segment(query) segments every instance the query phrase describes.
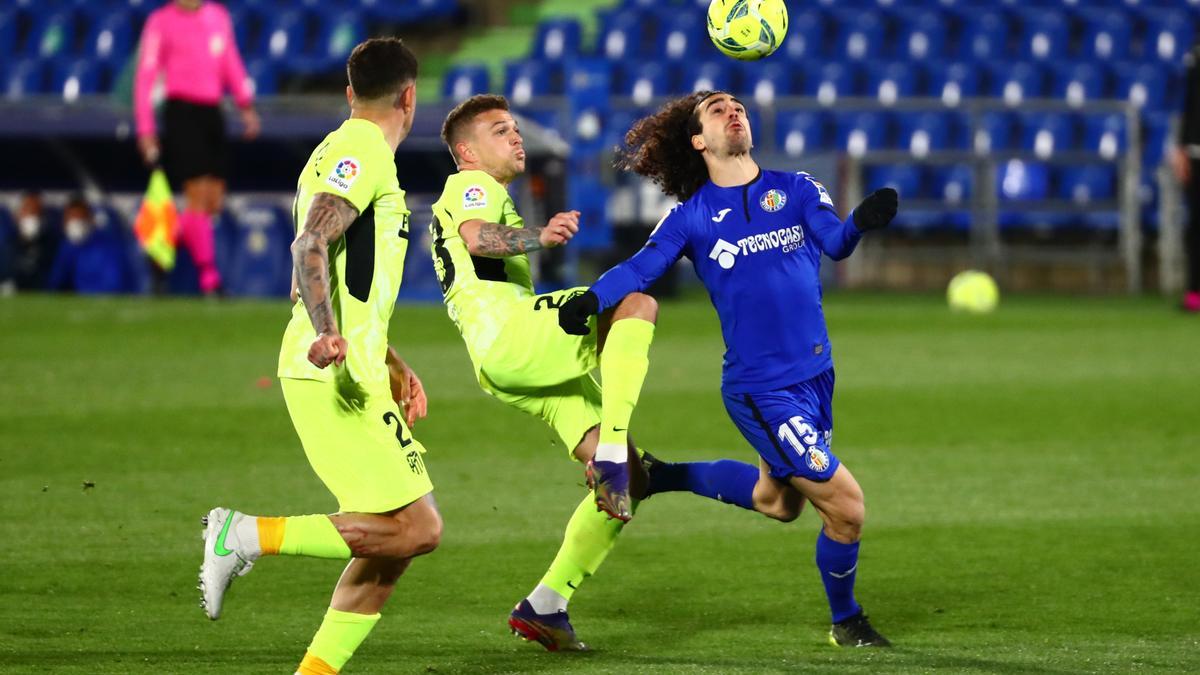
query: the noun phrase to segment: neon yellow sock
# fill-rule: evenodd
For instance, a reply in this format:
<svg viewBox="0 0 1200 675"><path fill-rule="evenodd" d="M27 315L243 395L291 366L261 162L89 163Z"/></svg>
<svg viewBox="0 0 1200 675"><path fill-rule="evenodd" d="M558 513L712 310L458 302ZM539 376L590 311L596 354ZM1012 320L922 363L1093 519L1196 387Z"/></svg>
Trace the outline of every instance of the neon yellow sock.
<svg viewBox="0 0 1200 675"><path fill-rule="evenodd" d="M587 577L595 573L614 545L617 536L625 524L596 509L594 497L589 493L579 504L567 525L563 542L553 562L540 582L553 589L568 600ZM639 502L633 499L632 507L635 512Z"/></svg>
<svg viewBox="0 0 1200 675"><path fill-rule="evenodd" d="M601 428L599 442L605 445L615 445L623 447L627 444L629 422L638 400L649 365L648 353L654 334L655 324L641 319L629 318L615 321L610 328L600 359L602 386Z"/></svg>
<svg viewBox="0 0 1200 675"><path fill-rule="evenodd" d="M351 558L351 551L328 517L322 514L316 515L285 517L282 538L279 547L279 555L292 555L345 560Z"/></svg>
<svg viewBox="0 0 1200 675"><path fill-rule="evenodd" d="M329 608L304 657L299 672L325 675L329 672L337 673L342 669L382 616L378 613L370 615L352 613Z"/></svg>

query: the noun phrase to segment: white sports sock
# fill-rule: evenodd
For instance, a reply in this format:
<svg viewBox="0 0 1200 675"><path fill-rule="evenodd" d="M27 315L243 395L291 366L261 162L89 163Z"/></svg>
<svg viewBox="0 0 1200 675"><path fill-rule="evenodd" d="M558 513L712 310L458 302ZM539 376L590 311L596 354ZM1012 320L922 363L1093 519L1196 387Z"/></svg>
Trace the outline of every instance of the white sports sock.
<svg viewBox="0 0 1200 675"><path fill-rule="evenodd" d="M234 548L243 559L253 560L261 556L262 552L258 532L257 517L235 512L230 517L236 519L230 529L236 540Z"/></svg>
<svg viewBox="0 0 1200 675"><path fill-rule="evenodd" d="M600 443L597 447L595 454L595 461L601 461L623 463L627 461L628 455L628 450L626 446L621 444L606 444Z"/></svg>
<svg viewBox="0 0 1200 675"><path fill-rule="evenodd" d="M556 591L545 584L539 583L527 598L534 611L539 614L550 614L566 610L569 601Z"/></svg>

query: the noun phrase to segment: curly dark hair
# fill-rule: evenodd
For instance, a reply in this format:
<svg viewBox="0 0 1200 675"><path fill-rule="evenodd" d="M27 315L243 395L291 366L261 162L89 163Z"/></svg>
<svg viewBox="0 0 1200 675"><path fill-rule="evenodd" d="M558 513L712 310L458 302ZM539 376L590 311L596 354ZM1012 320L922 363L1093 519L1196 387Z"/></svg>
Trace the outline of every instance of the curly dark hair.
<svg viewBox="0 0 1200 675"><path fill-rule="evenodd" d="M685 202L709 180L708 170L701 154L691 146L691 137L701 132L701 124L695 108L702 102L719 91L701 91L671 101L654 114L638 120L626 134L623 147L618 149L615 164L618 169L631 171L651 179L668 195Z"/></svg>

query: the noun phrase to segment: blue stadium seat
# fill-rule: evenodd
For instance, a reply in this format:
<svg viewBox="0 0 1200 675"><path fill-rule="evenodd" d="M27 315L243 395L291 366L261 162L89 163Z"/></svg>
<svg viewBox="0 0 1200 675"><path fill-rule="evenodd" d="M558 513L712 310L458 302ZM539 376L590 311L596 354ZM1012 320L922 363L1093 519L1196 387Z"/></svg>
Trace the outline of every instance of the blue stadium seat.
<svg viewBox="0 0 1200 675"><path fill-rule="evenodd" d="M614 79L614 94L632 97L636 105L646 105L654 98L661 97L673 92L675 88L672 79L672 69L668 64L640 59L631 59L618 63L618 77Z"/></svg>
<svg viewBox="0 0 1200 675"><path fill-rule="evenodd" d="M266 58L256 58L245 63L248 78L255 95L275 95L278 90L278 67L276 63Z"/></svg>
<svg viewBox="0 0 1200 675"><path fill-rule="evenodd" d="M823 65L805 74L806 78L803 83L803 93L808 96L815 96L822 105L829 106L834 104L839 97L852 96L859 94L858 75L856 64L848 62L831 62Z"/></svg>
<svg viewBox="0 0 1200 675"><path fill-rule="evenodd" d="M135 36L129 14L123 11L115 11L112 13L94 18L88 31L83 48L83 56L118 68L124 65L125 60L131 56L134 50Z"/></svg>
<svg viewBox="0 0 1200 675"><path fill-rule="evenodd" d="M1079 54L1082 59L1111 61L1127 59L1132 39L1132 26L1127 14L1119 9L1108 7L1081 7L1076 11L1083 28Z"/></svg>
<svg viewBox="0 0 1200 675"><path fill-rule="evenodd" d="M314 16L316 23L316 30L309 67L309 71L343 70L347 58L355 46L367 37L367 30L360 13L351 11L332 12L321 9Z"/></svg>
<svg viewBox="0 0 1200 675"><path fill-rule="evenodd" d="M681 84L682 90L687 93L705 90L715 90L730 91L734 90L734 65L728 58L712 61L697 61L684 63Z"/></svg>
<svg viewBox="0 0 1200 675"><path fill-rule="evenodd" d="M934 167L931 172L930 180L933 196L948 204L956 205L961 203L966 206L973 193L974 175L971 165L952 165L943 167Z"/></svg>
<svg viewBox="0 0 1200 675"><path fill-rule="evenodd" d="M790 96L798 93L794 66L786 62L775 61L764 63L754 63L743 69L738 90L739 96L749 96L757 106L770 106L779 96Z"/></svg>
<svg viewBox="0 0 1200 675"><path fill-rule="evenodd" d="M797 157L831 149L831 124L828 113L821 111L801 111L793 113L780 115L776 121L777 146L789 156Z"/></svg>
<svg viewBox="0 0 1200 675"><path fill-rule="evenodd" d="M835 121L837 145L838 149L854 156L860 156L867 152L887 148L890 142L889 120L884 114L876 112L856 112L858 113L841 114Z"/></svg>
<svg viewBox="0 0 1200 675"><path fill-rule="evenodd" d="M533 60L509 62L506 67L506 75L505 94L515 105L522 106L530 102L533 97L562 93L560 72L550 63Z"/></svg>
<svg viewBox="0 0 1200 675"><path fill-rule="evenodd" d="M931 96L940 98L944 104L950 107L956 107L963 98L972 97L978 95L980 91L979 69L964 62L940 62L929 64L926 68L926 93Z"/></svg>
<svg viewBox="0 0 1200 675"><path fill-rule="evenodd" d="M1000 97L1010 106L1018 106L1026 99L1043 97L1047 95L1047 79L1044 65L1034 62L1016 62L998 61L990 65L990 83L989 94Z"/></svg>
<svg viewBox="0 0 1200 675"><path fill-rule="evenodd" d="M262 29L258 49L250 53L267 58L288 66L295 60L306 55L308 24L305 12L298 10L286 10L273 15L267 20Z"/></svg>
<svg viewBox="0 0 1200 675"><path fill-rule="evenodd" d="M276 204L251 202L245 205L237 215L234 253L230 269L223 272L225 289L232 295L273 297L286 296L290 291L292 262L289 247L293 237L293 230L289 215Z"/></svg>
<svg viewBox="0 0 1200 675"><path fill-rule="evenodd" d="M604 249L612 244L612 229L607 213L607 199L609 192L599 180L592 178L580 178L572 176L568 181L567 208L580 211L580 226L579 231L570 243L580 251Z"/></svg>
<svg viewBox="0 0 1200 675"><path fill-rule="evenodd" d="M437 20L444 20L452 17L460 10L457 0L406 0L399 2L392 0L356 0L365 18L370 23L382 22L404 24L415 24Z"/></svg>
<svg viewBox="0 0 1200 675"><path fill-rule="evenodd" d="M443 97L455 103L460 102L476 94L486 93L490 90L488 69L484 64L476 63L454 65L444 75L442 93Z"/></svg>
<svg viewBox="0 0 1200 675"><path fill-rule="evenodd" d="M924 112L920 113L899 113L896 118L897 134L897 146L908 151L916 157L923 157L932 151L943 150L961 146L960 134L956 117L950 113Z"/></svg>
<svg viewBox="0 0 1200 675"><path fill-rule="evenodd" d="M579 21L572 19L564 18L545 20L539 23L534 39L532 57L544 60L559 60L576 56L581 52L582 33Z"/></svg>
<svg viewBox="0 0 1200 675"><path fill-rule="evenodd" d="M1019 114L1022 131L1021 138L1021 147L1025 150L1032 150L1040 159L1048 159L1056 153L1077 149L1078 145L1078 121L1075 115L1053 112L1032 112Z"/></svg>
<svg viewBox="0 0 1200 675"><path fill-rule="evenodd" d="M1066 101L1071 107L1080 108L1089 102L1110 97L1111 91L1107 69L1093 63L1078 61L1079 62L1059 64L1052 67L1053 93L1055 97Z"/></svg>
<svg viewBox="0 0 1200 675"><path fill-rule="evenodd" d="M829 52L825 41L829 33L829 29L824 12L806 9L789 14L789 23L788 34L779 52L789 60L796 62L808 62L828 56Z"/></svg>
<svg viewBox="0 0 1200 675"><path fill-rule="evenodd" d="M1083 139L1081 146L1083 150L1097 153L1106 159L1115 159L1119 153L1124 151L1128 144L1126 118L1124 114L1115 113L1086 115L1084 119L1084 126Z"/></svg>
<svg viewBox="0 0 1200 675"><path fill-rule="evenodd" d="M26 40L25 55L47 58L69 55L75 53L77 34L75 13L69 10L62 10L38 15L34 20Z"/></svg>
<svg viewBox="0 0 1200 675"><path fill-rule="evenodd" d="M43 60L38 58L24 58L9 62L5 75L4 89L5 95L9 98L21 98L25 96L47 93L49 83L47 63Z"/></svg>
<svg viewBox="0 0 1200 675"><path fill-rule="evenodd" d="M1043 215L1003 210L1003 203L1015 201L1032 201L1048 199L1050 193L1050 181L1048 168L1044 164L1013 159L1002 164L997 172L997 188L1002 205L999 217L1000 228L1014 228L1027 227L1050 220Z"/></svg>
<svg viewBox="0 0 1200 675"><path fill-rule="evenodd" d="M1099 201L1115 200L1117 186L1116 169L1109 165L1089 165L1077 167L1062 167L1057 172L1057 185L1056 196L1061 199L1069 200L1081 206L1087 206ZM1085 226L1093 229L1114 230L1119 226L1119 215L1115 212L1096 212L1084 214L1082 221Z"/></svg>
<svg viewBox="0 0 1200 675"><path fill-rule="evenodd" d="M601 58L583 58L573 60L566 69L565 78L565 90L574 115L585 109L591 109L606 112L608 107L608 101L613 79L613 67L611 62Z"/></svg>
<svg viewBox="0 0 1200 675"><path fill-rule="evenodd" d="M611 60L617 60L648 56L646 45L646 24L638 11L618 10L609 12L601 13L599 34L597 40L597 52Z"/></svg>
<svg viewBox="0 0 1200 675"><path fill-rule="evenodd" d="M75 102L79 97L99 93L102 87L103 66L87 59L62 59L56 61L52 67L52 87L54 92L60 96L68 103Z"/></svg>
<svg viewBox="0 0 1200 675"><path fill-rule="evenodd" d="M967 117L966 128L972 130L973 134L971 139L972 147L976 152L985 152L991 150L1003 150L1016 148L1016 119L1014 113L998 111L987 111L974 118Z"/></svg>
<svg viewBox="0 0 1200 675"><path fill-rule="evenodd" d="M2 8L0 12L0 57L6 61L11 58L16 56L18 52L18 41L19 33L18 29L19 13L15 8Z"/></svg>
<svg viewBox="0 0 1200 675"><path fill-rule="evenodd" d="M697 13L693 14L679 13L676 8L666 8L671 14L660 21L662 26L655 40L656 44L654 52L657 58L664 58L676 61L688 59L704 58L715 53L711 40L707 37L706 27L701 15Z"/></svg>
<svg viewBox="0 0 1200 675"><path fill-rule="evenodd" d="M1140 11L1144 24L1144 30L1142 36L1144 59L1163 63L1178 64L1193 45L1195 38L1194 18L1181 8L1166 9L1160 8L1147 8Z"/></svg>
<svg viewBox="0 0 1200 675"><path fill-rule="evenodd" d="M960 32L958 53L962 58L970 60L993 60L1007 58L1011 55L1011 44L1013 37L1013 29L1007 14L1001 11L973 8L962 11L958 19L962 28Z"/></svg>
<svg viewBox="0 0 1200 675"><path fill-rule="evenodd" d="M948 24L948 17L945 13L930 9L914 9L910 11L898 12L896 18L898 23L895 46L899 57L911 60L940 59L948 54L947 42Z"/></svg>
<svg viewBox="0 0 1200 675"><path fill-rule="evenodd" d="M914 96L916 92L916 83L913 65L909 63L893 62L871 62L864 66L867 82L867 93L873 96L884 106L890 106L900 99Z"/></svg>
<svg viewBox="0 0 1200 675"><path fill-rule="evenodd" d="M1050 9L1025 9L1019 13L1018 18L1021 25L1021 48L1020 52L1023 57L1043 61L1059 61L1065 57L1068 52L1070 36L1069 25L1063 12Z"/></svg>
<svg viewBox="0 0 1200 675"><path fill-rule="evenodd" d="M885 43L883 23L878 13L845 8L832 10L831 14L834 20L836 48L832 51L836 58L859 61L880 58Z"/></svg>
<svg viewBox="0 0 1200 675"><path fill-rule="evenodd" d="M1117 98L1128 101L1138 108L1154 111L1164 110L1167 106L1167 94L1168 78L1161 65L1148 62L1139 63L1122 62L1114 64L1113 68L1116 84L1113 94Z"/></svg>
<svg viewBox="0 0 1200 675"><path fill-rule="evenodd" d="M920 167L910 164L901 165L886 165L867 167L864 188L868 192L885 187L889 187L896 190L902 199L909 199L922 198L927 196L923 172Z"/></svg>

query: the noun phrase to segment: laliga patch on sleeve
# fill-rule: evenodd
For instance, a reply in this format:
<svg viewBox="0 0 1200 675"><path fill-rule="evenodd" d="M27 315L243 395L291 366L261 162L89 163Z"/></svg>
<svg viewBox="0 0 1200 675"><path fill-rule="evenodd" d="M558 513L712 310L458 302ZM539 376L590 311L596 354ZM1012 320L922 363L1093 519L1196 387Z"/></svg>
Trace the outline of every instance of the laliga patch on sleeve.
<svg viewBox="0 0 1200 675"><path fill-rule="evenodd" d="M361 163L356 159L349 156L338 161L328 177L326 182L343 192L347 192L361 172Z"/></svg>
<svg viewBox="0 0 1200 675"><path fill-rule="evenodd" d="M463 196L463 202L462 206L464 210L482 208L487 206L487 197L486 193L482 187L478 185L473 185L465 189Z"/></svg>
<svg viewBox="0 0 1200 675"><path fill-rule="evenodd" d="M806 172L800 171L798 175L802 176L817 189L820 202L829 206L832 207L834 206L832 199L827 190L822 184Z"/></svg>

